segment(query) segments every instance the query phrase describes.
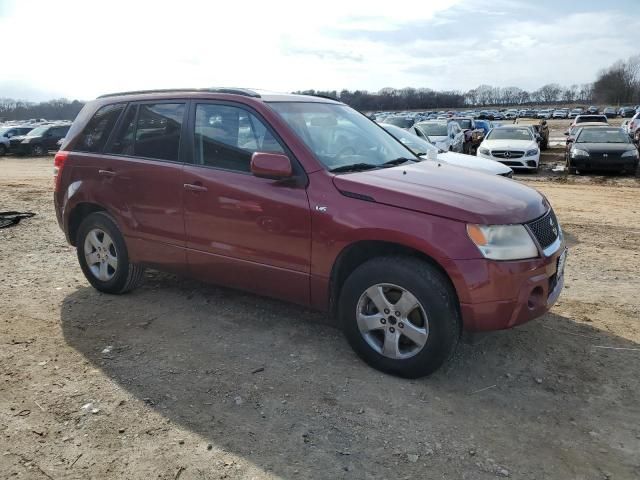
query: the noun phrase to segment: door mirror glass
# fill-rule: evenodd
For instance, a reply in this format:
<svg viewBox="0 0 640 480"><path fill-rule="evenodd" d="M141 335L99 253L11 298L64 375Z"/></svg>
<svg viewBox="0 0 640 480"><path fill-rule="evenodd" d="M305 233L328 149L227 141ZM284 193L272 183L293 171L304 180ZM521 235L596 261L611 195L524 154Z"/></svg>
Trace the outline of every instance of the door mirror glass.
<svg viewBox="0 0 640 480"><path fill-rule="evenodd" d="M282 179L291 177L293 173L292 165L290 160L287 155L272 153L256 152L252 155L250 168L253 175L261 178L278 179Z"/></svg>

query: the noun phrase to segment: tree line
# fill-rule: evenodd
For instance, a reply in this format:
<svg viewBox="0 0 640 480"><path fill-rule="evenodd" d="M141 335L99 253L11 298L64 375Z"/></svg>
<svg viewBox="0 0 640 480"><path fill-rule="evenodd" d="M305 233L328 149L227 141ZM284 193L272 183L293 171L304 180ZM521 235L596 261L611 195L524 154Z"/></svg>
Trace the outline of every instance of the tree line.
<svg viewBox="0 0 640 480"><path fill-rule="evenodd" d="M508 87L496 87L488 85L481 85L465 92L457 91L438 91L427 88L384 88L375 93L364 90L346 90L336 91L306 90L293 93L324 96L339 100L357 109L365 111L489 107L573 104L606 104L615 106L640 104L640 55L635 55L625 61L620 60L600 72L593 83L577 84L562 86L555 83L547 84L531 92L514 86ZM26 120L34 118L43 118L51 120L73 120L85 103L77 100L70 101L64 98L37 103L0 97L0 120Z"/></svg>
<svg viewBox="0 0 640 480"><path fill-rule="evenodd" d="M73 120L82 108L85 103L77 100L70 101L64 98L57 99L39 103L7 98L0 98L0 119L5 120L25 120L41 118L52 120Z"/></svg>

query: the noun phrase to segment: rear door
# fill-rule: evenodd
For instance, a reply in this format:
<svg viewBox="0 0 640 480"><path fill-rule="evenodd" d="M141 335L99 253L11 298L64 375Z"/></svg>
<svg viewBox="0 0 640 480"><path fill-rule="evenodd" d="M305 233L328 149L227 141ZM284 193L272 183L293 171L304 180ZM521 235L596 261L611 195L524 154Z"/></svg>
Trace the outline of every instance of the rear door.
<svg viewBox="0 0 640 480"><path fill-rule="evenodd" d="M86 150L73 155L82 155L83 179L92 183L88 189L93 200L113 214L126 239L132 260L156 266L162 269L181 272L186 266L183 208L183 201L181 145L185 126L186 101L164 101L109 105L101 108L83 131L79 140L77 149ZM116 113L119 119L110 137L108 125ZM104 135L109 136L107 143Z"/></svg>
<svg viewBox="0 0 640 480"><path fill-rule="evenodd" d="M185 222L189 268L192 274L205 280L308 305L309 299L310 246L311 228L310 212L306 189L306 177L301 167L259 114L242 105L222 102L194 102L190 116L193 164L185 166L184 179ZM251 155L257 151L282 153L288 155L294 165L296 181L278 181L255 177L250 172Z"/></svg>

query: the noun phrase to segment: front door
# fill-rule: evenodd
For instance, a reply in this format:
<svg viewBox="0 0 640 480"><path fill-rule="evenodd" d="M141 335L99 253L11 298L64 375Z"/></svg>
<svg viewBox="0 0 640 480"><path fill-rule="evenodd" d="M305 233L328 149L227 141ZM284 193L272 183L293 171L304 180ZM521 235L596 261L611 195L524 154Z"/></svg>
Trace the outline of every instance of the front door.
<svg viewBox="0 0 640 480"><path fill-rule="evenodd" d="M251 155L257 151L286 153L282 144L257 114L239 105L224 103L199 103L193 107L193 164L184 166L184 208L189 270L193 275L218 284L234 287L307 305L309 301L310 244L311 225L309 205L304 182L270 180L253 176L250 172ZM297 168L300 177L305 174Z"/></svg>

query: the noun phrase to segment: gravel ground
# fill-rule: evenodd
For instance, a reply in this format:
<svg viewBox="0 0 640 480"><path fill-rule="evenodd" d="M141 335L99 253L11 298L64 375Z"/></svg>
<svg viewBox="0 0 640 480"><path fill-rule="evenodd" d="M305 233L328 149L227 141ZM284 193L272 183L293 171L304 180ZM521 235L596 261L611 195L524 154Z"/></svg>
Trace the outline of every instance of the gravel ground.
<svg viewBox="0 0 640 480"><path fill-rule="evenodd" d="M411 382L377 373L357 359L338 330L320 314L291 305L150 271L143 288L124 296L105 296L90 288L55 221L51 198L51 158L0 158L0 210L34 210L38 215L0 234L0 478L45 479L129 479L302 478L333 479L388 478L489 479L499 477L522 479L640 479L640 295L640 180L636 177L568 177L543 170L541 174L517 176L548 195L570 241L566 288L557 306L545 317L513 330L491 334L475 344L462 344L453 360L432 377Z"/></svg>

